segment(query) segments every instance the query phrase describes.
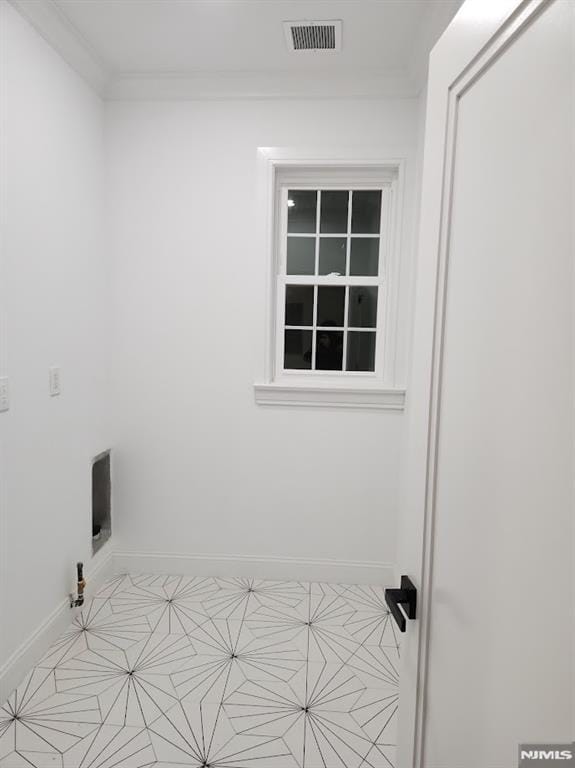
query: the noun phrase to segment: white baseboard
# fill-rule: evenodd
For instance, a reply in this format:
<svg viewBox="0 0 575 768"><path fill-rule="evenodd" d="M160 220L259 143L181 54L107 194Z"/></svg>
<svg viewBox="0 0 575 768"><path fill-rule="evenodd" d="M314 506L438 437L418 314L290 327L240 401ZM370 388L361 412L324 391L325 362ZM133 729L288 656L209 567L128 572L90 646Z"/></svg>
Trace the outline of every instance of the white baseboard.
<svg viewBox="0 0 575 768"><path fill-rule="evenodd" d="M317 560L289 557L275 557L220 554L186 554L130 551L124 550L114 552L114 568L116 573L158 573L233 577L252 577L260 579L279 580L317 581L354 584L376 584L391 585L395 583L394 566L390 564L368 561L359 562L321 559Z"/></svg>
<svg viewBox="0 0 575 768"><path fill-rule="evenodd" d="M50 646L65 630L80 609L70 609L69 599L65 598L56 607L41 623L36 629L16 650L0 668L0 704L2 704L44 654ZM111 546L105 546L93 560L89 567L84 571L87 584L86 597L90 598L102 587L104 583L114 572L113 551Z"/></svg>
<svg viewBox="0 0 575 768"><path fill-rule="evenodd" d="M86 570L87 598L93 596L114 573L156 573L234 577L250 577L273 580L317 581L337 583L394 585L395 581L394 568L391 564L369 561L357 562L325 559L313 560L304 558L255 556L220 554L186 554L128 551L115 551L109 541L96 556ZM68 599L63 599L26 640L10 657L0 669L0 705L6 699L70 623L78 609L70 609Z"/></svg>

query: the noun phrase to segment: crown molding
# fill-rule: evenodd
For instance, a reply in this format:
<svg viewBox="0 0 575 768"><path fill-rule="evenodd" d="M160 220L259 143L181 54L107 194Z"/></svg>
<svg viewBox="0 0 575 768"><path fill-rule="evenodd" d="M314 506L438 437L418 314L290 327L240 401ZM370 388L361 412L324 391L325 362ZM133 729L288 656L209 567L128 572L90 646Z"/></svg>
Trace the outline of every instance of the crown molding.
<svg viewBox="0 0 575 768"><path fill-rule="evenodd" d="M417 78L407 71L387 72L375 70L361 71L348 75L293 73L281 71L165 72L136 71L111 73L96 53L55 0L7 0L89 85L106 100L232 100L266 99L411 98L418 96L420 88Z"/></svg>
<svg viewBox="0 0 575 768"><path fill-rule="evenodd" d="M8 0L11 4L86 82L101 95L110 76L100 59L63 11L54 0Z"/></svg>

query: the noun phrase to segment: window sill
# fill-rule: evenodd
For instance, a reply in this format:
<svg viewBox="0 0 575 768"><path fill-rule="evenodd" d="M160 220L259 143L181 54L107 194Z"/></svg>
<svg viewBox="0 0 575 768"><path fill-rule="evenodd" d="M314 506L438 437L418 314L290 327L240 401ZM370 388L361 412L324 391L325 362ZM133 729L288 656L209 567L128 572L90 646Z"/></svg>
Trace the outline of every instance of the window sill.
<svg viewBox="0 0 575 768"><path fill-rule="evenodd" d="M405 405L405 390L397 388L388 389L371 387L356 388L328 385L308 385L272 382L274 383L254 383L255 400L259 405L272 406L326 407L381 410L402 411Z"/></svg>

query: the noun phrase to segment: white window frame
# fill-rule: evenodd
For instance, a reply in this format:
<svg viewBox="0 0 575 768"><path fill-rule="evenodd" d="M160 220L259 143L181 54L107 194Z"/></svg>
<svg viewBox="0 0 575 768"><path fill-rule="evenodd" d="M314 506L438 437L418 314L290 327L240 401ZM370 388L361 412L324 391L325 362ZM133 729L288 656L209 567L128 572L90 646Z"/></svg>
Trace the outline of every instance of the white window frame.
<svg viewBox="0 0 575 768"><path fill-rule="evenodd" d="M401 215L405 170L404 158L383 158L376 152L359 154L355 151L303 150L279 148L259 148L258 153L259 178L258 193L258 209L261 225L260 245L266 269L265 345L263 379L254 384L256 401L262 405L332 406L400 410L404 407L405 389L397 385L395 378ZM281 199L287 205L287 187L318 189L382 189L386 204L381 207L387 214L387 222L382 221L380 239L380 269L377 277L345 277L345 284L374 285L378 286L378 317L376 331L376 370L372 372L350 372L283 369L284 293L286 284L309 284L342 285L342 277L285 275L287 236L285 228L286 215L281 215Z"/></svg>

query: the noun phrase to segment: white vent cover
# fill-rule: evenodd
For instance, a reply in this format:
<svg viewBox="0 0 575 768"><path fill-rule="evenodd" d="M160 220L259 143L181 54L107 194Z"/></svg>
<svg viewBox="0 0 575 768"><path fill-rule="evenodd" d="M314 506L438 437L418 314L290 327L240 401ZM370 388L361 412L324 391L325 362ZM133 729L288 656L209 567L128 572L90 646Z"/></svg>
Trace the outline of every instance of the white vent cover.
<svg viewBox="0 0 575 768"><path fill-rule="evenodd" d="M331 53L341 51L342 39L342 20L327 20L309 21L292 21L284 22L284 28L288 49L293 52L312 52Z"/></svg>

